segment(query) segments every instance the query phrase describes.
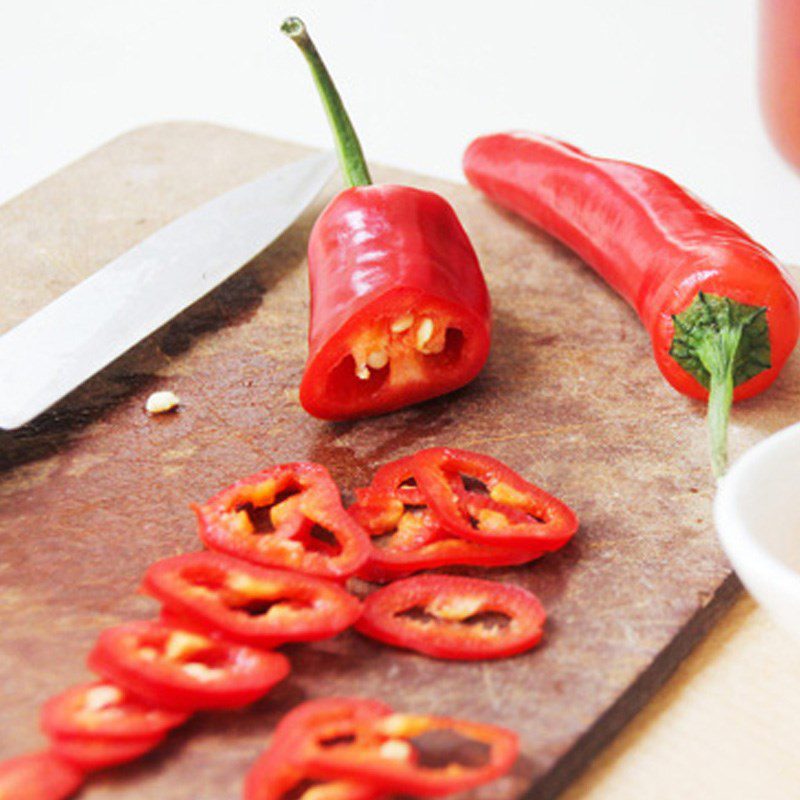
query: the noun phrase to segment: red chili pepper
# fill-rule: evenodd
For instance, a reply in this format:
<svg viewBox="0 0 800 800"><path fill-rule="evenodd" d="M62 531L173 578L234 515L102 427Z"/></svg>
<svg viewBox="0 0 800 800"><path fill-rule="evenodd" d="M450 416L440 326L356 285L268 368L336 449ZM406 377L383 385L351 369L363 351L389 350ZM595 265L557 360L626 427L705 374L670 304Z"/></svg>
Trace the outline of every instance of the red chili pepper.
<svg viewBox="0 0 800 800"><path fill-rule="evenodd" d="M511 768L518 755L518 740L514 733L504 728L445 717L387 712L378 718L318 720L308 726L308 735L297 739L295 760L313 774L321 777L354 779L378 786L385 792L420 797L437 797L473 788L500 777ZM461 764L456 758L447 758L447 763L434 766L427 765L421 739L427 734L435 732L469 740L485 746L488 751L485 762L478 765Z"/></svg>
<svg viewBox="0 0 800 800"><path fill-rule="evenodd" d="M496 545L518 545L543 552L555 550L567 543L577 531L578 521L573 511L561 501L525 480L503 463L486 455L450 448L431 448L414 454L413 467L418 486L444 527L454 534L469 540Z"/></svg>
<svg viewBox="0 0 800 800"><path fill-rule="evenodd" d="M258 564L281 567L319 576L342 579L354 574L367 558L369 550L369 537L342 507L337 488L324 466L308 463L292 463L279 465L237 482L203 504L192 506L198 518L200 537L207 547Z"/></svg>
<svg viewBox="0 0 800 800"><path fill-rule="evenodd" d="M382 582L404 576L421 570L453 565L508 566L526 563L539 557L542 553L538 547L502 546L489 545L465 540L453 535L444 528L440 519L427 505L427 501L417 486L413 468L413 458L409 456L382 466L376 473L369 487L356 490L357 500L348 510L373 538L373 547L368 560L357 574L365 580Z"/></svg>
<svg viewBox="0 0 800 800"><path fill-rule="evenodd" d="M51 749L53 753L84 771L93 771L129 762L138 758L155 748L164 740L165 734L135 739L117 739L82 737L55 737L51 739Z"/></svg>
<svg viewBox="0 0 800 800"><path fill-rule="evenodd" d="M244 800L282 800L302 786L311 789L327 800L376 800L383 795L378 788L364 782L345 779L331 781L312 777L304 766L296 762L298 745L320 724L342 724L352 726L353 721L366 718L376 719L391 711L388 707L375 701L355 699L326 698L306 702L296 707L283 718L273 733L271 745L259 758L248 773L245 781Z"/></svg>
<svg viewBox="0 0 800 800"><path fill-rule="evenodd" d="M0 763L0 799L5 800L65 800L76 792L84 782L84 773L75 766L48 751L43 751L16 757Z"/></svg>
<svg viewBox="0 0 800 800"><path fill-rule="evenodd" d="M283 655L210 638L156 621L136 621L103 631L89 657L89 667L106 679L126 688L132 693L160 707L185 711L209 708L233 708L247 705L265 694L289 673L289 663Z"/></svg>
<svg viewBox="0 0 800 800"><path fill-rule="evenodd" d="M523 133L484 136L472 142L463 159L467 179L497 202L537 225L578 253L594 269L635 309L652 339L654 355L661 372L673 387L692 398L708 398L713 467L718 475L724 472L727 459L727 424L731 402L756 395L772 383L795 346L800 328L797 294L788 276L774 257L739 228L660 173L638 165L590 156L573 146L546 137Z"/></svg>
<svg viewBox="0 0 800 800"><path fill-rule="evenodd" d="M470 660L507 657L530 649L540 641L546 614L535 595L518 586L471 578L443 575L424 575L397 581L366 597L363 614L355 626L361 633L391 645L416 651L438 658Z"/></svg>
<svg viewBox="0 0 800 800"><path fill-rule="evenodd" d="M336 584L306 575L281 570L261 568L217 553L199 552L166 559L151 565L144 576L143 589L163 603L172 616L198 624L210 633L222 634L224 638L263 648L275 647L288 641L310 641L332 637L349 627L361 613L360 601Z"/></svg>
<svg viewBox="0 0 800 800"><path fill-rule="evenodd" d="M45 702L41 715L41 728L49 737L107 739L121 741L159 737L172 728L182 724L189 717L186 713L170 711L147 704L134 697L126 690L110 682L100 681L73 687Z"/></svg>
<svg viewBox="0 0 800 800"><path fill-rule="evenodd" d="M309 413L324 419L343 419L384 413L446 393L469 383L481 370L490 349L490 300L475 252L450 205L439 195L396 184L373 186L361 148L338 92L301 20L289 17L281 29L297 44L310 66L333 130L344 176L350 187L335 197L316 222L310 238L308 258L311 295L308 361L300 389L300 402Z"/></svg>

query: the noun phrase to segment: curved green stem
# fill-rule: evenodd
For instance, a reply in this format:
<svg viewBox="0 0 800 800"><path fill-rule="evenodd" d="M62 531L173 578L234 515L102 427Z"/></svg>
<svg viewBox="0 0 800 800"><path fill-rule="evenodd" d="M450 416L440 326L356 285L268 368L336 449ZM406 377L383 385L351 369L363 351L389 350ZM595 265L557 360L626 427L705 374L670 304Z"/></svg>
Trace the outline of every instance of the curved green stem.
<svg viewBox="0 0 800 800"><path fill-rule="evenodd" d="M281 24L281 29L298 47L308 63L334 135L337 152L344 177L350 186L370 185L372 181L359 141L337 89L302 20L296 17L289 17Z"/></svg>
<svg viewBox="0 0 800 800"><path fill-rule="evenodd" d="M690 306L680 314L673 316L674 332L670 354L675 361L709 390L708 418L712 466L716 476L721 478L727 467L727 433L734 388L770 367L770 340L765 307L742 304L725 297L700 292Z"/></svg>
<svg viewBox="0 0 800 800"><path fill-rule="evenodd" d="M716 331L702 338L697 349L697 356L708 372L710 377L707 419L713 472L717 478L721 477L727 469L728 455L727 441L728 425L733 396L734 382L734 361L742 336L742 330L740 325L720 331Z"/></svg>

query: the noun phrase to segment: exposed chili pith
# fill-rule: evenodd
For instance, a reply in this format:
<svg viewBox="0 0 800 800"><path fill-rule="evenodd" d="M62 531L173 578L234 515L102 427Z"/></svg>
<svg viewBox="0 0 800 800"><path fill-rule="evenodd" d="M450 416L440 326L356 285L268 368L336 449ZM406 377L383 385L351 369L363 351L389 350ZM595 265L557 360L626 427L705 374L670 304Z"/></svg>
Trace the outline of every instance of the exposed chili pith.
<svg viewBox="0 0 800 800"><path fill-rule="evenodd" d="M283 570L264 568L213 552L198 552L174 557L157 562L149 567L143 579L143 590L162 602L170 615L199 625L209 632L223 635L227 639L265 648L272 648L289 641L311 641L331 637L349 627L360 614L361 605L358 599L336 584L319 578Z"/></svg>
<svg viewBox="0 0 800 800"><path fill-rule="evenodd" d="M713 470L719 476L727 464L727 426L731 403L760 393L774 381L797 342L800 325L797 294L786 272L772 255L735 225L659 172L634 164L593 157L570 145L550 138L521 132L483 136L471 144L463 157L466 178L493 200L529 220L573 249L635 309L652 339L654 355L661 372L674 388L690 397L707 399Z"/></svg>
<svg viewBox="0 0 800 800"><path fill-rule="evenodd" d="M432 448L419 451L413 456L413 467L418 486L443 526L452 533L466 539L488 544L510 546L516 545L545 552L556 550L570 540L578 529L578 518L566 504L524 479L505 464L486 455L452 448ZM471 483L478 483L478 490L472 488Z"/></svg>
<svg viewBox="0 0 800 800"><path fill-rule="evenodd" d="M172 728L181 724L189 717L186 713L165 710L143 702L121 687L105 680L73 687L46 701L41 711L41 728L48 736L66 738L96 738L118 740L150 738L162 735Z"/></svg>
<svg viewBox="0 0 800 800"><path fill-rule="evenodd" d="M300 402L309 413L325 419L342 419L383 413L452 391L471 381L482 368L489 351L491 322L489 297L475 251L449 203L434 193L398 185L373 185L361 148L338 92L301 20L289 17L281 28L299 46L310 67L334 133L343 173L350 187L336 196L318 218L310 237L308 256L311 297L308 359L300 390Z"/></svg>
<svg viewBox="0 0 800 800"><path fill-rule="evenodd" d="M136 621L102 631L88 659L89 669L159 707L184 711L211 708L233 708L247 705L265 694L289 673L289 661L281 654L215 639L157 621Z"/></svg>
<svg viewBox="0 0 800 800"><path fill-rule="evenodd" d="M363 614L356 624L357 630L370 637L394 646L409 649L439 658L470 660L507 657L532 648L540 641L546 614L535 595L518 586L465 577L444 575L422 575L394 582L368 596L365 601Z"/></svg>
<svg viewBox="0 0 800 800"><path fill-rule="evenodd" d="M437 797L473 788L500 777L512 767L518 753L518 740L513 732L500 727L450 718L391 712L381 716L357 720L334 720L329 723L320 721L309 727L308 735L299 738L296 748L296 758L310 773L331 779L340 778L357 779L382 788L385 792L420 797ZM460 764L456 758L448 759L446 765L426 766L419 739L434 731L471 740L487 749L485 761L478 765Z"/></svg>
<svg viewBox="0 0 800 800"><path fill-rule="evenodd" d="M384 582L422 570L452 565L508 566L526 563L540 556L542 551L537 547L490 545L462 539L448 531L437 516L428 506L425 498L416 483L413 458L409 456L382 466L376 473L369 487L356 490L357 500L348 510L373 538L373 546L367 561L359 571L358 576L366 580Z"/></svg>
<svg viewBox="0 0 800 800"><path fill-rule="evenodd" d="M24 755L0 762L0 797L4 800L65 800L76 792L84 782L86 775L78 768L48 750Z"/></svg>
<svg viewBox="0 0 800 800"><path fill-rule="evenodd" d="M318 576L341 579L354 574L368 557L369 537L343 508L337 488L324 466L310 463L291 463L277 466L238 481L201 505L194 505L201 540L211 549L261 565L282 567Z"/></svg>

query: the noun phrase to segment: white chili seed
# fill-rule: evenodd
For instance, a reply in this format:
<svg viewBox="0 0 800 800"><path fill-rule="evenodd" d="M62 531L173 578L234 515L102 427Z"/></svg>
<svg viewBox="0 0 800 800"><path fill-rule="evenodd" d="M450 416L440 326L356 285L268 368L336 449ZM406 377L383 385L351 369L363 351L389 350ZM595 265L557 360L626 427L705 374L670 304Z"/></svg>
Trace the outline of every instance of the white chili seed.
<svg viewBox="0 0 800 800"><path fill-rule="evenodd" d="M165 390L153 392L147 399L145 406L147 413L154 415L171 411L177 407L180 403L179 397L171 391Z"/></svg>
<svg viewBox="0 0 800 800"><path fill-rule="evenodd" d="M390 327L391 332L397 334L405 332L413 325L414 319L413 315L407 314L395 320Z"/></svg>
<svg viewBox="0 0 800 800"><path fill-rule="evenodd" d="M416 348L420 350L424 348L432 336L434 331L434 324L432 319L426 317L422 319L416 333Z"/></svg>

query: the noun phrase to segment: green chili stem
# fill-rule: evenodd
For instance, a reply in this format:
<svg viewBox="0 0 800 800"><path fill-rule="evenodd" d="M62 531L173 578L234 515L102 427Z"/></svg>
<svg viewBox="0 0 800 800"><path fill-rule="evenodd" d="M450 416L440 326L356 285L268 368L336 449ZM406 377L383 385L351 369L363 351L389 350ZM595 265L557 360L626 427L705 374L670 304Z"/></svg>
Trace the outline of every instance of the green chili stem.
<svg viewBox="0 0 800 800"><path fill-rule="evenodd" d="M337 89L302 20L296 17L289 17L281 24L281 29L298 47L304 56L310 68L332 130L343 175L350 186L370 185L372 181L359 141Z"/></svg>
<svg viewBox="0 0 800 800"><path fill-rule="evenodd" d="M727 442L728 424L733 397L734 381L734 361L742 336L742 325L735 325L718 331L710 332L702 338L697 349L697 354L710 376L707 420L709 432L712 466L715 475L718 479L726 472L728 459Z"/></svg>

